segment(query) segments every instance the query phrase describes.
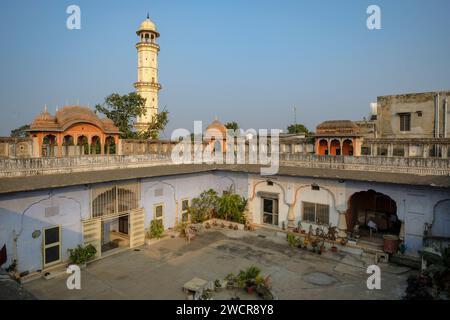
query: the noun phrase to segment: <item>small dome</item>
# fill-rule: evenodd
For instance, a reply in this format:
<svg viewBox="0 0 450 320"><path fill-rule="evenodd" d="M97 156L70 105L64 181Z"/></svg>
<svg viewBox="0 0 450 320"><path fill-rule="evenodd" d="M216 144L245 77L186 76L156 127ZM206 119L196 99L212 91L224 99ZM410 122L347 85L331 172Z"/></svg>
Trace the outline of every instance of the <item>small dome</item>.
<svg viewBox="0 0 450 320"><path fill-rule="evenodd" d="M218 119L216 119L209 125L208 125L205 131L214 130L221 132L225 137L227 129L226 128Z"/></svg>
<svg viewBox="0 0 450 320"><path fill-rule="evenodd" d="M156 32L156 26L147 16L147 19L142 22L137 32L138 34L144 31L147 31Z"/></svg>
<svg viewBox="0 0 450 320"><path fill-rule="evenodd" d="M33 122L55 122L55 117L51 115L48 111L45 111L36 116Z"/></svg>

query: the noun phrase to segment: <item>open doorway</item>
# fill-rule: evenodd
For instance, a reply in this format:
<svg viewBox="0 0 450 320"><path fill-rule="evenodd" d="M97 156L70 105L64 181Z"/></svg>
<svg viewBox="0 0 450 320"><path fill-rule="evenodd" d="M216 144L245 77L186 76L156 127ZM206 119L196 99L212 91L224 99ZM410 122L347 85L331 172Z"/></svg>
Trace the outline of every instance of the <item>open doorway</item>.
<svg viewBox="0 0 450 320"><path fill-rule="evenodd" d="M130 247L129 228L129 214L126 215L113 217L102 221L102 225L101 230L102 238L101 245L102 255L107 252L109 253L118 250L128 248Z"/></svg>
<svg viewBox="0 0 450 320"><path fill-rule="evenodd" d="M396 235L400 234L401 223L397 215L397 203L387 195L371 190L367 191L357 192L350 197L346 216L347 220L347 227L349 232L353 232L357 224L359 227L359 241L374 243L380 245L383 243L383 235L387 234Z"/></svg>

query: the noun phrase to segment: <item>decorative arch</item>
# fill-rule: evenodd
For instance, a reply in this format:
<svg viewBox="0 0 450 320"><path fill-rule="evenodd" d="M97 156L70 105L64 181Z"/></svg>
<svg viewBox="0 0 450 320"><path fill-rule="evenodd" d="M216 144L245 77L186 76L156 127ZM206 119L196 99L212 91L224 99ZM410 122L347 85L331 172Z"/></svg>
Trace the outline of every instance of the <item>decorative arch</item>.
<svg viewBox="0 0 450 320"><path fill-rule="evenodd" d="M318 148L318 154L321 155L327 155L329 154L328 145L328 141L326 139L322 139L319 141Z"/></svg>
<svg viewBox="0 0 450 320"><path fill-rule="evenodd" d="M434 205L433 210L433 220L431 228L431 233L433 236L437 236L446 238L450 238L450 199L444 199L439 201ZM441 210L437 210L443 206L445 206ZM446 209L445 205L449 206Z"/></svg>
<svg viewBox="0 0 450 320"><path fill-rule="evenodd" d="M91 138L90 153L93 154L101 154L101 144L100 137L96 135Z"/></svg>
<svg viewBox="0 0 450 320"><path fill-rule="evenodd" d="M353 141L350 139L346 139L343 141L342 150L342 155L347 156L353 156L354 152L354 148Z"/></svg>
<svg viewBox="0 0 450 320"><path fill-rule="evenodd" d="M378 220L373 222L377 223L378 231L399 234L401 226L401 223L398 217L398 203L391 197L383 193L378 192L370 188L369 190L356 192L351 195L348 201L348 208L346 214L347 230L353 230L359 218L360 226L365 227L368 220Z"/></svg>
<svg viewBox="0 0 450 320"><path fill-rule="evenodd" d="M329 154L334 156L339 155L341 155L341 150L340 141L336 139L332 139L330 143L330 147Z"/></svg>
<svg viewBox="0 0 450 320"><path fill-rule="evenodd" d="M276 185L282 190L283 194L283 202L287 205L289 205L287 201L286 200L286 192L283 186L279 183L275 181L269 180L275 185ZM262 180L253 185L253 189L252 194L249 198L249 201L252 201L254 198L256 194L256 189L259 184L263 183L267 183L267 180Z"/></svg>
<svg viewBox="0 0 450 320"><path fill-rule="evenodd" d="M114 137L112 136L107 136L105 140L104 153L107 154L116 154L117 150L115 149L117 148Z"/></svg>

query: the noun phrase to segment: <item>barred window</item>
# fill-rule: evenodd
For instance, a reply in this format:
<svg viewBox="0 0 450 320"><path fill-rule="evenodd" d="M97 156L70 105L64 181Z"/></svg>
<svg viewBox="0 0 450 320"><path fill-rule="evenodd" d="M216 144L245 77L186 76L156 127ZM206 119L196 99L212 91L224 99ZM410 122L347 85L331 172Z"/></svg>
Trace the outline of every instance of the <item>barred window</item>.
<svg viewBox="0 0 450 320"><path fill-rule="evenodd" d="M307 202L302 202L303 206L303 220L306 221L315 223L320 224L324 224L328 225L329 223L329 205L320 204Z"/></svg>
<svg viewBox="0 0 450 320"><path fill-rule="evenodd" d="M393 156L398 156L402 157L405 155L405 151L404 148L394 148L393 151Z"/></svg>
<svg viewBox="0 0 450 320"><path fill-rule="evenodd" d="M411 119L411 114L409 113L401 113L403 114L399 114L400 120L400 131L405 132L410 131Z"/></svg>
<svg viewBox="0 0 450 320"><path fill-rule="evenodd" d="M91 192L92 196L91 205L92 218L101 217L107 215L126 213L132 209L135 209L139 207L140 193L140 186L138 182L131 182L129 183L123 183L115 185L92 187Z"/></svg>
<svg viewBox="0 0 450 320"><path fill-rule="evenodd" d="M369 146L365 146L361 147L361 155L371 155L371 147Z"/></svg>
<svg viewBox="0 0 450 320"><path fill-rule="evenodd" d="M157 220L162 220L163 218L163 205L161 204L157 205L155 205L154 208L154 219Z"/></svg>

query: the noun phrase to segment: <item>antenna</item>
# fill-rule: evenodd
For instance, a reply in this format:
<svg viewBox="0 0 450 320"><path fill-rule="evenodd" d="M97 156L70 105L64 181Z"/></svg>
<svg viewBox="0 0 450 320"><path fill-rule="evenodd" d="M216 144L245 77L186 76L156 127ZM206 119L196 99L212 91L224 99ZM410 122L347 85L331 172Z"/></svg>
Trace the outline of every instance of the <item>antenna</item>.
<svg viewBox="0 0 450 320"><path fill-rule="evenodd" d="M297 115L297 109L294 105L293 109L294 117L294 124L297 124L297 117L296 119Z"/></svg>

